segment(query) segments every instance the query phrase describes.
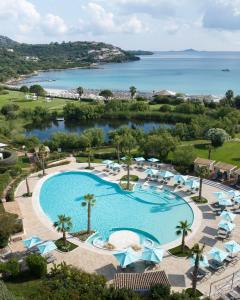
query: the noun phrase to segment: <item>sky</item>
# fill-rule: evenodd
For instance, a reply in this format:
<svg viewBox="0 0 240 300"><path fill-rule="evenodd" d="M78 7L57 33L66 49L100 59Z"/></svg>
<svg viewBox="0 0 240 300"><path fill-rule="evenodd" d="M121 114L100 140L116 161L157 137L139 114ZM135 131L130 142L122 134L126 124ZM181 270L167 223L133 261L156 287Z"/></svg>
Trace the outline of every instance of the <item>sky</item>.
<svg viewBox="0 0 240 300"><path fill-rule="evenodd" d="M240 0L0 0L0 35L5 35L20 42L35 43L47 43L53 41L75 41L82 40L107 42L126 49L161 50L179 50L191 48L202 50L221 51L219 50L240 51Z"/></svg>

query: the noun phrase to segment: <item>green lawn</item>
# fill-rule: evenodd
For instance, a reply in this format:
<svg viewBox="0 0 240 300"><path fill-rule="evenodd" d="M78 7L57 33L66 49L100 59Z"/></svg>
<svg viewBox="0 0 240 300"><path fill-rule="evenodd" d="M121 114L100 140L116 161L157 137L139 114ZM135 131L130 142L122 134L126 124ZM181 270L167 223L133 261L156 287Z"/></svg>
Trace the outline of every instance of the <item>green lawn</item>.
<svg viewBox="0 0 240 300"><path fill-rule="evenodd" d="M36 294L39 288L41 281L40 279L35 279L29 278L23 274L22 277L15 280L5 282L6 285L9 290L14 296L23 298L25 300L30 300L32 299L32 295Z"/></svg>
<svg viewBox="0 0 240 300"><path fill-rule="evenodd" d="M212 150L211 159L218 161L220 161L238 166L239 168L240 166L240 142L225 142L223 146L219 148L215 149ZM195 141L191 141L183 142L182 145L194 145L195 151L196 149L197 156L204 158L208 158L208 150L206 146L207 141L202 140L199 140Z"/></svg>
<svg viewBox="0 0 240 300"><path fill-rule="evenodd" d="M76 102L77 101L62 99L58 99L54 98L51 102L47 102L46 103L45 98L41 97L40 96L38 100L26 100L24 94L20 92L13 91L9 91L9 94L5 95L0 95L0 108L4 105L9 103L13 103L17 104L21 108L30 108L32 109L38 106L44 107L49 109L50 110L54 110L61 111L63 107L66 103L72 102Z"/></svg>

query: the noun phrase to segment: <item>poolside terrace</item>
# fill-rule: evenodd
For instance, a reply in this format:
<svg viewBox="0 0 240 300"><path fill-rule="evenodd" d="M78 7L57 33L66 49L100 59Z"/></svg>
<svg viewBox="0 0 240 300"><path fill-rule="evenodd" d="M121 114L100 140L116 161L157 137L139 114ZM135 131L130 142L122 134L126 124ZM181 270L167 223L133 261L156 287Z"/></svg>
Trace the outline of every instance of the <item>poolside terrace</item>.
<svg viewBox="0 0 240 300"><path fill-rule="evenodd" d="M196 205L190 198L190 195L180 188L176 192L180 194L185 200L189 202L196 212L197 218L193 233L188 236L186 240L188 247L192 247L195 243L206 244L205 253L214 247L224 249L223 245L224 241L217 239L217 230L220 217L216 215L211 206L216 201L212 192L221 191L222 186L219 184L212 184L206 180L203 187L203 196L209 200L207 204ZM111 282L119 268L118 263L111 252L95 248L71 237L68 239L79 246L69 253L62 253L58 251L53 251L57 262L65 261L88 272L94 272L105 275L108 279ZM32 198L21 197L26 191L25 182L20 183L17 193L17 201L23 220L25 234L24 238L36 235L45 240L57 240L61 235L53 227L49 219L38 210L34 196L36 190L39 189L39 183L41 180L36 172L29 177L29 184L32 192L34 191ZM191 266L189 262L186 258L175 257L166 251L162 262L154 268L154 271L160 270L164 270L174 290L181 290L191 286ZM214 272L208 277L198 283L198 289L208 296L211 284L238 271L240 267L239 259L235 264L230 264L225 268L218 272ZM92 172L105 179L118 183L122 176L127 172L121 168L116 174L110 174L105 172L106 166L102 164L95 164ZM74 170L79 170L84 171L87 165L76 163L72 157L71 164L52 168L47 170L47 174L50 175L59 172ZM131 174L138 176L141 183L146 182L146 175L141 168L136 168L133 164ZM239 242L240 217L238 215L235 221L236 227L232 233L231 239ZM11 252L18 252L25 251L21 240L10 244ZM144 271L144 266L140 264L136 266L135 271ZM168 182L169 188L173 188L171 182ZM8 210L7 203L3 203L7 211ZM159 184L150 182L147 184Z"/></svg>

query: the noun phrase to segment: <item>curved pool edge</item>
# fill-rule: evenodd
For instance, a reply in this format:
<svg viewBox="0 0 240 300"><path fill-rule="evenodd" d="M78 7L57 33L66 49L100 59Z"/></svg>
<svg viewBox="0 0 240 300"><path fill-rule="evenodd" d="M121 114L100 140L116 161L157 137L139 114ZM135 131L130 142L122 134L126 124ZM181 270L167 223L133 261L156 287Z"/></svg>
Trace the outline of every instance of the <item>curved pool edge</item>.
<svg viewBox="0 0 240 300"><path fill-rule="evenodd" d="M53 224L50 219L45 213L42 208L40 204L40 192L43 184L50 178L60 174L73 172L80 173L86 173L94 175L100 179L109 183L116 184L119 189L121 189L117 181L112 180L106 176L102 177L88 170L82 169L81 170L77 169L73 169L69 170L63 171L58 171L45 176L42 178L40 178L35 187L32 196L32 200L31 198L33 208L37 216L41 222L45 226L50 230L56 232L60 237L60 235L57 231L53 226ZM202 213L196 204L191 200L190 196L186 197L181 197L189 206L192 210L193 216L193 222L191 227L192 231L186 238L186 242L192 239L199 229L201 225L202 217ZM168 243L160 245L161 248L168 250L177 246L181 243L181 238L180 238ZM99 252L99 249L97 249L93 246L89 244L80 242L80 244L90 248ZM100 251L104 253L111 251L105 250ZM71 235L68 236L71 238Z"/></svg>

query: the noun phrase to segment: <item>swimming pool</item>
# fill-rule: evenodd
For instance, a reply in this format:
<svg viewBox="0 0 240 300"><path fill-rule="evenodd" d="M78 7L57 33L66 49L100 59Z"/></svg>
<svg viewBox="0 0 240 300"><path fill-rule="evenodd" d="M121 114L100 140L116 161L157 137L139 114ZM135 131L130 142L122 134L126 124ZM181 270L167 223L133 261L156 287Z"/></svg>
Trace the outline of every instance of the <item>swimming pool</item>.
<svg viewBox="0 0 240 300"><path fill-rule="evenodd" d="M56 221L58 215L63 214L72 218L73 227L71 232L76 232L87 228L87 211L86 207L82 207L81 203L85 194L90 193L95 195L96 204L92 209L92 218L91 216L92 229L98 232L101 237L106 240L113 231L118 230L128 229L137 233L141 236L145 236L160 244L164 244L177 240L176 227L180 221L186 220L192 225L194 217L192 209L182 198L166 190L160 192L153 188L142 189L140 185L136 185L134 192L124 192L117 184L106 181L91 173L77 172L65 172L49 177L43 184L40 191L40 203L41 207L44 212L52 222Z"/></svg>

